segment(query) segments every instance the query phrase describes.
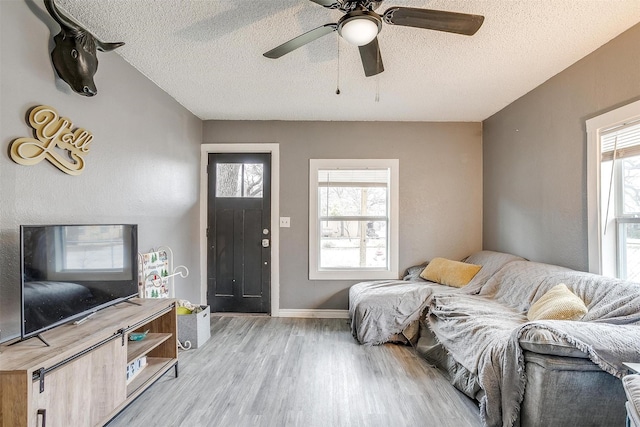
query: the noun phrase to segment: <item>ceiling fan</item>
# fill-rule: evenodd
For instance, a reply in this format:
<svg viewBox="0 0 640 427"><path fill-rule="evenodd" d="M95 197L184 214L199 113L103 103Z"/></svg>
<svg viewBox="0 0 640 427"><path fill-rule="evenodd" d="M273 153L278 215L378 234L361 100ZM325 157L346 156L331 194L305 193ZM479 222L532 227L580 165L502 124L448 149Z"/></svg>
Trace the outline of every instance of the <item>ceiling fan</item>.
<svg viewBox="0 0 640 427"><path fill-rule="evenodd" d="M375 12L384 0L309 0L315 3L330 9L337 9L346 14L336 23L329 23L307 32L286 42L263 54L268 58L276 59L323 36L336 31L349 43L358 46L366 77L382 73L384 69L378 43L377 36L381 30L383 21L387 24L404 26L448 32L471 36L477 32L484 20L484 16L426 9L405 7L392 7L388 9L381 15Z"/></svg>

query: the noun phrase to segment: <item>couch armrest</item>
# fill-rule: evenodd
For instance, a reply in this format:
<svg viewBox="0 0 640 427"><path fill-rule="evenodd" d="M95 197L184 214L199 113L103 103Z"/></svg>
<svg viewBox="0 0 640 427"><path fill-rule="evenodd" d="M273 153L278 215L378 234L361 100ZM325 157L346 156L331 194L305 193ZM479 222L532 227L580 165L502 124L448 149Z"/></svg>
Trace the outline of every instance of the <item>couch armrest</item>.
<svg viewBox="0 0 640 427"><path fill-rule="evenodd" d="M563 356L584 357L569 348L575 349L588 354L589 359L598 365L603 370L614 376L621 378L628 373L628 369L623 363L637 360L640 349L640 325L632 324L618 324L594 321L590 322L557 320L546 320L527 323L516 332L519 337L527 337L527 345L534 345L537 352L545 351L559 353Z"/></svg>
<svg viewBox="0 0 640 427"><path fill-rule="evenodd" d="M640 426L640 375L635 374L626 376L623 379L623 385L627 399L627 411L629 419L633 422L631 425L636 426Z"/></svg>
<svg viewBox="0 0 640 427"><path fill-rule="evenodd" d="M526 379L525 392L521 406L520 419L520 427L609 426L624 426L626 414L625 405L625 394L620 380L602 370L588 359L555 356L524 352Z"/></svg>
<svg viewBox="0 0 640 427"><path fill-rule="evenodd" d="M522 349L534 353L556 356L579 358L588 358L588 354L576 348L575 345L570 344L565 340L556 336L557 335L546 329L528 329L520 337L519 342Z"/></svg>

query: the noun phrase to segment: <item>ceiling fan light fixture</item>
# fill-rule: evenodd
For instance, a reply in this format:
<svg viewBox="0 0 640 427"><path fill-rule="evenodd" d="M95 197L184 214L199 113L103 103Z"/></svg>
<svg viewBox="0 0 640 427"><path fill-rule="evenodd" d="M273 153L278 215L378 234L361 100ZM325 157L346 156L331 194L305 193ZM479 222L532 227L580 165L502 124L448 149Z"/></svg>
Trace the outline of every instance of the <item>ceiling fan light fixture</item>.
<svg viewBox="0 0 640 427"><path fill-rule="evenodd" d="M375 39L381 28L381 23L379 19L363 14L363 15L352 16L348 17L339 23L338 30L341 36L348 42L353 45L359 46L363 46L368 44Z"/></svg>

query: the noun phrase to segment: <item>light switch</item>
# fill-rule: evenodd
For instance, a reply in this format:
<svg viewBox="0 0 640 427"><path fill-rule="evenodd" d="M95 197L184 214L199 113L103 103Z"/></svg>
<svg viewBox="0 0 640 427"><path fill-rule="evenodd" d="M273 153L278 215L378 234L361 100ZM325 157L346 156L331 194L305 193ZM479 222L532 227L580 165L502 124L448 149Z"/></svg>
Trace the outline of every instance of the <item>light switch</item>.
<svg viewBox="0 0 640 427"><path fill-rule="evenodd" d="M290 217L280 217L280 227L283 228L290 228Z"/></svg>

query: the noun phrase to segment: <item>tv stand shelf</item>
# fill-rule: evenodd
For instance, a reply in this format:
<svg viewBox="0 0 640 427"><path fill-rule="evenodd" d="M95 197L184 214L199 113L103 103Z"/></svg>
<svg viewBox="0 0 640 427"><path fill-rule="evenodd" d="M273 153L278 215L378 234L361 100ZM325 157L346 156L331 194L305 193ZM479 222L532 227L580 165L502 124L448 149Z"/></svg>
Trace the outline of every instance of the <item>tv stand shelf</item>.
<svg viewBox="0 0 640 427"><path fill-rule="evenodd" d="M171 338L172 334L164 333L148 333L145 339L140 341L129 341L127 351L127 362L129 363L145 355L166 340Z"/></svg>
<svg viewBox="0 0 640 427"><path fill-rule="evenodd" d="M131 383L127 385L127 397L131 398L140 394L146 389L145 385L152 383L166 372L166 371L175 366L172 362L172 359L166 358L149 357L147 360L147 366L135 377Z"/></svg>
<svg viewBox="0 0 640 427"><path fill-rule="evenodd" d="M87 426L104 425L166 372L174 368L176 376L178 372L177 323L175 299L133 299L134 304L121 303L101 310L85 322L78 324L66 324L41 333L51 346L49 348L36 338L0 347L0 426ZM143 356L147 356L147 364L130 383L126 384L126 365ZM142 341L128 341L130 332L141 332L150 331Z"/></svg>

